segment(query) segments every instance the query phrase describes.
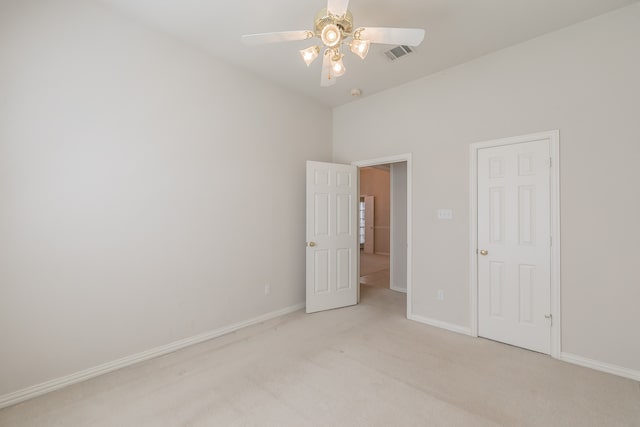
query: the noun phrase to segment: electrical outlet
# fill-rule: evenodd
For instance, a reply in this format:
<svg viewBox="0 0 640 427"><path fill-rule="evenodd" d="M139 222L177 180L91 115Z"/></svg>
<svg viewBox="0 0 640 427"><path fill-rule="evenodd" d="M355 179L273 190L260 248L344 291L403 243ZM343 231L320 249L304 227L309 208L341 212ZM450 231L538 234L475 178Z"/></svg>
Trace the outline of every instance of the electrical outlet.
<svg viewBox="0 0 640 427"><path fill-rule="evenodd" d="M267 283L267 284L264 285L264 291L265 295L269 295L271 292L271 285Z"/></svg>
<svg viewBox="0 0 640 427"><path fill-rule="evenodd" d="M442 301L444 301L444 291L442 290L438 290L437 293L437 300Z"/></svg>

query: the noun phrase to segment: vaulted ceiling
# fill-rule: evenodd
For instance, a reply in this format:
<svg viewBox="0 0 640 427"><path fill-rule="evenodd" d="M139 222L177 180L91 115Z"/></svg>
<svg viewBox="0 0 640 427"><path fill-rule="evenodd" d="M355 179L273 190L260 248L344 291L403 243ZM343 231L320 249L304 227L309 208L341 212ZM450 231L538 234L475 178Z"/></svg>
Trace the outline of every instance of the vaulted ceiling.
<svg viewBox="0 0 640 427"><path fill-rule="evenodd" d="M332 87L320 88L321 61L316 61L308 69L297 51L314 44L311 40L248 47L241 42L241 34L312 29L315 13L326 5L326 0L235 0L231 1L179 0L101 0L157 29L170 33L187 42L201 47L220 59L261 76L276 84L313 98L326 106L336 106L352 101L351 90L357 88L366 96L474 59L481 56L633 3L638 0L351 0L349 8L354 16L355 26L398 27L425 28L425 40L412 55L390 62L382 52L394 46L374 45L365 61L347 52L344 60L347 71Z"/></svg>

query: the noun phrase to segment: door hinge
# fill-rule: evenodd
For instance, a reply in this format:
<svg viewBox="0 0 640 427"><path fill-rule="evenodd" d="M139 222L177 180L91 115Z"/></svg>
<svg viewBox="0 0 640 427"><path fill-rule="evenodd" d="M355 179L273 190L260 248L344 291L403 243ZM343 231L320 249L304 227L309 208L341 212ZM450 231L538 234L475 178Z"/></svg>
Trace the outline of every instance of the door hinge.
<svg viewBox="0 0 640 427"><path fill-rule="evenodd" d="M553 319L552 314L549 314L544 316L547 320L548 318L550 322L550 326L553 326Z"/></svg>

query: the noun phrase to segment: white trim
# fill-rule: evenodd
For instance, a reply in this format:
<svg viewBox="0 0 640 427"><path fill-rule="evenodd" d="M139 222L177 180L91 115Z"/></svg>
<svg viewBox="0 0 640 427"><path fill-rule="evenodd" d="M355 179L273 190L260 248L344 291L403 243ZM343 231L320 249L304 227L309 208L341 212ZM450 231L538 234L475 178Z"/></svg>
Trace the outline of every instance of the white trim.
<svg viewBox="0 0 640 427"><path fill-rule="evenodd" d="M407 318L411 320L413 303L412 294L412 153L406 153L397 155L367 160L357 161L350 163L360 168L385 164L407 162L407 184L406 188L407 194L407 286L406 290L400 290L407 293Z"/></svg>
<svg viewBox="0 0 640 427"><path fill-rule="evenodd" d="M551 332L551 356L555 358L559 358L561 354L561 273L561 234L560 230L561 216L560 181L560 150L559 145L560 137L559 130L551 131L551 165L550 188L551 210L551 236L552 240L551 253L551 312L553 316L553 326Z"/></svg>
<svg viewBox="0 0 640 427"><path fill-rule="evenodd" d="M390 248L389 259L390 268L389 275L389 285L391 290L399 291L394 282L395 274L395 264L396 263L392 262L391 253L394 249L394 226L389 226L389 250ZM389 170L390 182L389 188L390 190L390 225L394 223L395 214L394 195L394 175L395 175L393 166L390 166ZM406 294L406 289L404 291Z"/></svg>
<svg viewBox="0 0 640 427"><path fill-rule="evenodd" d="M458 325L438 320L427 318L421 316L415 315L411 315L408 319L415 321L435 327L447 330L452 332L459 333L465 335L471 336L472 335L470 327L465 327Z"/></svg>
<svg viewBox="0 0 640 427"><path fill-rule="evenodd" d="M187 347L207 341L235 331L239 329L260 323L278 317L303 309L306 304L302 303L240 322L161 346L90 368L65 376L0 396L0 409L10 406L65 387L74 384L141 362L167 354Z"/></svg>
<svg viewBox="0 0 640 427"><path fill-rule="evenodd" d="M561 360L573 364L589 368L611 374L627 378L636 381L640 381L640 371L630 369L594 360L569 353L561 352L559 358Z"/></svg>
<svg viewBox="0 0 640 427"><path fill-rule="evenodd" d="M561 244L560 221L560 167L559 144L559 130L544 132L470 144L470 214L469 218L470 234L469 257L470 278L469 287L470 303L471 335L477 338L478 334L477 252L477 154L479 149L491 147L515 144L546 139L550 141L550 154L552 161L550 172L550 200L552 245L551 250L551 313L553 317L551 332L551 340L550 355L555 358L560 358L561 352L561 307L560 300L561 296L560 253Z"/></svg>
<svg viewBox="0 0 640 427"><path fill-rule="evenodd" d="M390 284L390 289L394 291L405 293L407 293L407 289L406 288L402 288L394 286L395 285Z"/></svg>
<svg viewBox="0 0 640 427"><path fill-rule="evenodd" d="M405 153L403 154L395 155L366 160L352 162L351 164L360 167L367 167L380 165L385 164L397 163L407 161L408 163L411 159L412 153Z"/></svg>

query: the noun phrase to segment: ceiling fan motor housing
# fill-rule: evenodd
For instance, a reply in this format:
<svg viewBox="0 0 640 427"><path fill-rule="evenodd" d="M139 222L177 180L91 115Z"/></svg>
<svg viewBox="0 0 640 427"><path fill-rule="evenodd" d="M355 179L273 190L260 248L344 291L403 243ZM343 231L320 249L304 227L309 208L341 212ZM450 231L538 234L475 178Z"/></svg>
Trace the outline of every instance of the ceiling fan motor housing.
<svg viewBox="0 0 640 427"><path fill-rule="evenodd" d="M314 29L316 36L320 35L325 27L330 24L334 24L339 27L342 33L342 38L349 36L353 30L353 15L349 10L342 16L336 16L328 12L326 8L323 8L317 13L314 19Z"/></svg>

